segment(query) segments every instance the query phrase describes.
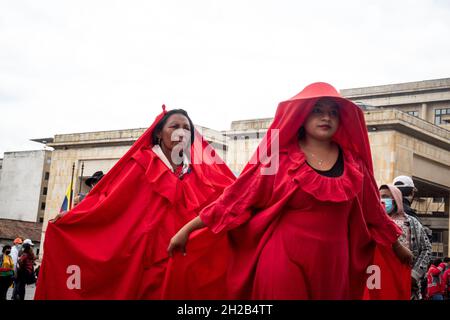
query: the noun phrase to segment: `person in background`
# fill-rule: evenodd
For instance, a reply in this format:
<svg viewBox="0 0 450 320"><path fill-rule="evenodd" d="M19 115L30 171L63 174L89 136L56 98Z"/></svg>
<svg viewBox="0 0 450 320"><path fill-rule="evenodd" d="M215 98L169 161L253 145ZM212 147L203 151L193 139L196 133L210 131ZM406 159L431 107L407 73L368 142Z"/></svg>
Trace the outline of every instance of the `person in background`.
<svg viewBox="0 0 450 320"><path fill-rule="evenodd" d="M406 214L420 220L417 215L416 210L412 209L411 205L413 201L415 193L417 193L417 190L411 177L402 175L396 177L393 181L393 185L399 189L402 193L403 205L403 209Z"/></svg>
<svg viewBox="0 0 450 320"><path fill-rule="evenodd" d="M14 240L13 244L14 244L11 250L11 256L13 260L14 268L14 278L13 276L14 287L11 299L13 300L15 295L17 294L17 265L18 259L21 253L22 248L22 244L24 239L20 237L19 237Z"/></svg>
<svg viewBox="0 0 450 320"><path fill-rule="evenodd" d="M103 171L97 171L90 177L86 180L85 184L89 187L91 191L97 183L102 179L104 175Z"/></svg>
<svg viewBox="0 0 450 320"><path fill-rule="evenodd" d="M23 243L23 252L18 260L18 266L17 279L18 277L17 294L14 300L24 300L25 298L26 285L33 283L32 279L34 276L34 263L36 259L33 249L34 245L30 239L25 239Z"/></svg>
<svg viewBox="0 0 450 320"><path fill-rule="evenodd" d="M421 289L421 280L426 274L432 251L432 248L422 224L415 218L404 213L402 195L399 189L391 185L382 185L380 188L380 192L381 200L385 205L386 212L391 218L402 230L402 234L398 240L407 248L412 251L414 257L413 260L411 274L411 300L418 300L422 299Z"/></svg>
<svg viewBox="0 0 450 320"><path fill-rule="evenodd" d="M11 245L5 245L2 250L2 254L0 262L1 262L0 267L0 301L6 300L7 291L13 282L14 272L14 266L12 257L10 256L11 252Z"/></svg>

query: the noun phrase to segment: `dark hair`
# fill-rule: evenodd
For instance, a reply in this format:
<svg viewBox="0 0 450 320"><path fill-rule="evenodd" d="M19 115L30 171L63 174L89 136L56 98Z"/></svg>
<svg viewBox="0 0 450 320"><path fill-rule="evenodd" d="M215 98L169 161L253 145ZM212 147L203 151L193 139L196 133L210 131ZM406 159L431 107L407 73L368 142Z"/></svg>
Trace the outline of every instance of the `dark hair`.
<svg viewBox="0 0 450 320"><path fill-rule="evenodd" d="M443 260L443 262L447 263L450 262L450 257L445 257Z"/></svg>
<svg viewBox="0 0 450 320"><path fill-rule="evenodd" d="M161 132L169 117L175 114L180 114L184 116L188 119L190 127L191 137L191 146L194 141L195 134L194 133L194 125L192 121L185 110L181 109L174 109L169 111L168 111L155 127L152 133L152 145L158 145L159 143L159 139L157 135Z"/></svg>
<svg viewBox="0 0 450 320"><path fill-rule="evenodd" d="M32 245L26 244L24 244L23 247L23 253L29 254L32 259L35 259L34 251L33 250L31 246Z"/></svg>
<svg viewBox="0 0 450 320"><path fill-rule="evenodd" d="M2 251L3 254L7 249L11 249L11 246L9 245L4 245Z"/></svg>
<svg viewBox="0 0 450 320"><path fill-rule="evenodd" d="M298 140L302 140L305 136L306 135L304 126L302 126L298 131L297 136Z"/></svg>

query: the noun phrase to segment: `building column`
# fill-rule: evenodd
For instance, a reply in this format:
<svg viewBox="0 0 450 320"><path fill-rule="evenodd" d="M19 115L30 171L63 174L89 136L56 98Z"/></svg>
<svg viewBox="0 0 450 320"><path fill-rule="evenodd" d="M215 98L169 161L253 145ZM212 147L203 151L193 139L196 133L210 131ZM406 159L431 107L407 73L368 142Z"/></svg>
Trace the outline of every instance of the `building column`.
<svg viewBox="0 0 450 320"><path fill-rule="evenodd" d="M448 248L447 256L449 256L450 258L450 193L447 193L447 195L444 199L444 213L448 218L447 218L449 222L449 227L447 231L447 239L448 237L447 245L448 243L447 250Z"/></svg>

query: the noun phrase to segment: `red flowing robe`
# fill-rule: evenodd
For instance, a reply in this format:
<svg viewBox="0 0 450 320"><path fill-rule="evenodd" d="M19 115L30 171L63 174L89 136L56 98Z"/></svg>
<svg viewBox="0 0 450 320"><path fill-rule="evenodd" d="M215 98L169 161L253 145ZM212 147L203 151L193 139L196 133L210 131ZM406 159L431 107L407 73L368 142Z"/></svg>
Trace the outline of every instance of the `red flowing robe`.
<svg viewBox="0 0 450 320"><path fill-rule="evenodd" d="M201 220L216 234L227 233L230 245L226 292L226 297L233 299L363 299L368 275L367 269L374 261L374 250L377 245L385 247L392 252L391 246L402 232L386 214L380 201L378 188L374 179L370 147L363 112L352 102L343 98L330 84L316 83L307 87L298 95L279 104L274 120L267 133L250 162L233 185L229 186L219 198L200 213ZM305 156L297 144L297 133L320 97L330 97L340 105L340 126L332 139L342 147L344 158L344 172L341 177L331 178L321 176L306 163ZM171 283L178 283L178 289L189 286L189 279L180 275L195 265L186 261L185 265L178 264L178 272L172 274ZM269 169L275 161L279 154L279 165L276 174L263 174L262 169ZM382 266L381 277L393 271ZM398 263L396 256L390 255L387 259L394 264ZM272 137L278 136L278 150Z"/></svg>
<svg viewBox="0 0 450 320"><path fill-rule="evenodd" d="M166 249L172 236L186 223L196 216L202 208L216 199L235 178L227 166L214 160L221 161L204 139L196 131L196 138L191 149L191 172L179 179L160 159L151 149L151 135L155 126L164 117L165 111L157 117L152 125L95 187L81 203L56 222L48 224L44 245L44 254L34 299L162 299L164 281L169 260ZM220 271L198 269L194 271L204 275L195 288L202 297L208 298L214 279L223 276ZM227 241L223 236L216 236L210 232L202 231L201 236L210 242L210 251L216 242ZM210 256L218 253L213 251Z"/></svg>

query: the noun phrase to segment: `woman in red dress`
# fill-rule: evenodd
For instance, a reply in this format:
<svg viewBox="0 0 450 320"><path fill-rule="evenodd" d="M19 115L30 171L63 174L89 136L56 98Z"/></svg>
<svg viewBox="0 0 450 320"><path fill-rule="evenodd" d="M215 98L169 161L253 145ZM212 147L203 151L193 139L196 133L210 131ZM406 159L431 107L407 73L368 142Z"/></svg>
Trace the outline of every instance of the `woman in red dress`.
<svg viewBox="0 0 450 320"><path fill-rule="evenodd" d="M36 299L163 299L163 286L168 265L167 244L175 232L198 214L200 210L217 198L235 178L229 169L214 153L212 149L199 133L195 131L192 122L184 110L177 109L168 112L164 109L147 131L139 138L131 148L99 182L81 203L54 222L48 224L44 246L44 254L36 290ZM210 294L211 289L206 283L199 295L204 298ZM214 244L215 238L206 236L206 240Z"/></svg>
<svg viewBox="0 0 450 320"><path fill-rule="evenodd" d="M231 250L227 283L228 297L243 299L363 299L367 276L367 267L372 263L375 244L395 248L398 256L406 260L411 258L397 240L402 231L386 216L380 201L377 187L373 175L369 141L362 111L352 102L344 98L331 86L325 83L314 83L292 98L279 104L275 117L266 137L241 175L216 201L207 207L172 238L168 249L171 256L175 250L186 251L185 246L190 233L195 230L206 226L215 233L228 232Z"/></svg>

